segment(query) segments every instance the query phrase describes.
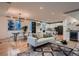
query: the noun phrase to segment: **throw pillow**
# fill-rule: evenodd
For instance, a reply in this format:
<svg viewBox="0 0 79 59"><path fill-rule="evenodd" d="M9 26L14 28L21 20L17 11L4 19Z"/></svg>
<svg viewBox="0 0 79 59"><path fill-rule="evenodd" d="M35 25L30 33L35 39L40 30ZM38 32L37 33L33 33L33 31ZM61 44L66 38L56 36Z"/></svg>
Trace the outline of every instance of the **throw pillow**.
<svg viewBox="0 0 79 59"><path fill-rule="evenodd" d="M43 38L43 33L39 32L37 34L38 39Z"/></svg>
<svg viewBox="0 0 79 59"><path fill-rule="evenodd" d="M32 33L32 36L36 38L38 38L36 34L34 33Z"/></svg>
<svg viewBox="0 0 79 59"><path fill-rule="evenodd" d="M52 37L52 34L50 33L46 33L47 37Z"/></svg>
<svg viewBox="0 0 79 59"><path fill-rule="evenodd" d="M45 34L42 36L45 38L49 37Z"/></svg>

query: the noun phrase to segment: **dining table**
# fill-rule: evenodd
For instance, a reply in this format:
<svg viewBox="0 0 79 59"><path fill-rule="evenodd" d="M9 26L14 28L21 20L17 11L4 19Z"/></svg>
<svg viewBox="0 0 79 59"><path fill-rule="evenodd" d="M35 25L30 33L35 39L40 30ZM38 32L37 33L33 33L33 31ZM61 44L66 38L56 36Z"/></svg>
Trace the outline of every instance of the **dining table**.
<svg viewBox="0 0 79 59"><path fill-rule="evenodd" d="M14 40L15 41L17 41L17 37L20 33L22 31L18 30L12 30L14 31L9 31L13 34Z"/></svg>

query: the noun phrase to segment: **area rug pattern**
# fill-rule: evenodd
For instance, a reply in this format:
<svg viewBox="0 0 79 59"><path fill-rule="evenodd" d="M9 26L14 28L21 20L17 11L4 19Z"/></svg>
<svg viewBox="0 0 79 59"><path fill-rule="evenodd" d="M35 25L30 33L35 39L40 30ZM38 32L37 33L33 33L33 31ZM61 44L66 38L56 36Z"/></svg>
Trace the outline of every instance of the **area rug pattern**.
<svg viewBox="0 0 79 59"><path fill-rule="evenodd" d="M45 44L45 45L39 47L38 46L34 52L32 48L30 48L28 52L25 52L17 54L19 56L66 56L63 52L63 51L58 48L58 46L53 45L49 44ZM68 56L74 56L76 55L72 53ZM66 53L68 50L67 48L67 50Z"/></svg>

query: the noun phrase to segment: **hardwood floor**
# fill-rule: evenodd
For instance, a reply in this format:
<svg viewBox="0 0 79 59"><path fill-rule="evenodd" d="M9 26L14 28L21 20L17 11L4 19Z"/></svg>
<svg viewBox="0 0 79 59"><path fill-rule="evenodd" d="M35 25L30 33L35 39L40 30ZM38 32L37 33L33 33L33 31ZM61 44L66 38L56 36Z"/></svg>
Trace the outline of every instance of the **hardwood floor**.
<svg viewBox="0 0 79 59"><path fill-rule="evenodd" d="M24 39L19 39L16 42L11 38L10 39L2 39L0 40L0 56L12 56L15 55L16 56L18 53L22 53L22 52L28 52L30 47L28 47L27 40L24 40ZM72 46L74 44L74 42L70 42L70 46ZM58 38L62 39L63 37L62 36L58 36ZM77 43L75 42L75 43Z"/></svg>
<svg viewBox="0 0 79 59"><path fill-rule="evenodd" d="M16 41L16 42L11 39L3 39L5 40L0 40L0 56L4 56L16 54L15 55L18 53L24 52L28 50L27 41L22 39Z"/></svg>

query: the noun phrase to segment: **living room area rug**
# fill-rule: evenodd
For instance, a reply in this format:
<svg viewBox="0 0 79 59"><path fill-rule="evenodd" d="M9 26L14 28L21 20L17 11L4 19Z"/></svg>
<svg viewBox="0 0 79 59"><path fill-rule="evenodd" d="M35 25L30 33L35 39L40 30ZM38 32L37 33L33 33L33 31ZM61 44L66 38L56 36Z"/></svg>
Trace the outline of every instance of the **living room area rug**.
<svg viewBox="0 0 79 59"><path fill-rule="evenodd" d="M29 47L29 50L26 52L20 53L16 55L21 56L66 56L61 49L58 48L58 46L50 43L47 43L47 44L40 46L35 49L35 51L33 51L33 49ZM75 56L72 52L69 56ZM68 49L67 48L67 50L68 50ZM67 51L66 50L66 52L67 52Z"/></svg>

